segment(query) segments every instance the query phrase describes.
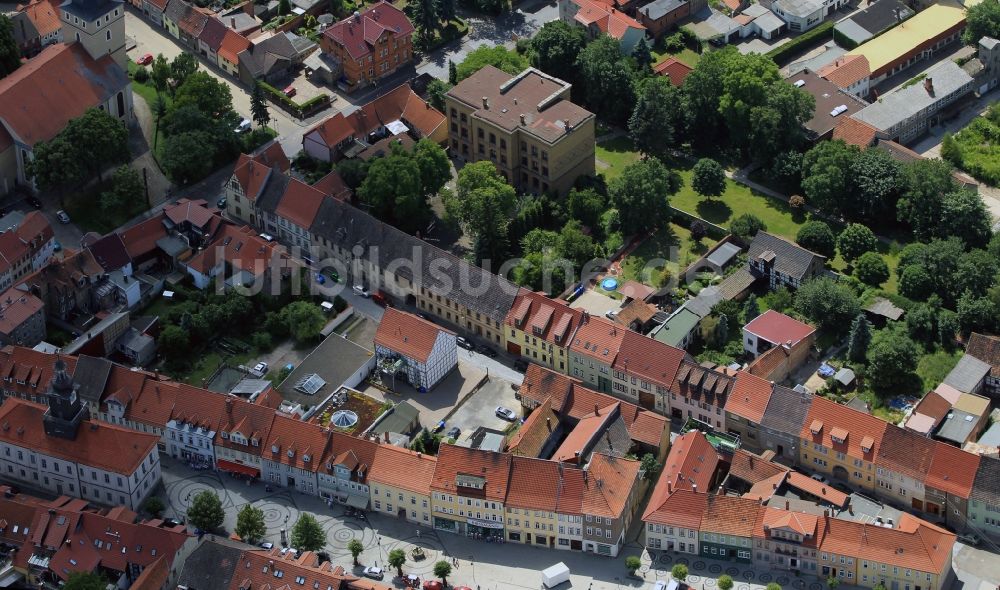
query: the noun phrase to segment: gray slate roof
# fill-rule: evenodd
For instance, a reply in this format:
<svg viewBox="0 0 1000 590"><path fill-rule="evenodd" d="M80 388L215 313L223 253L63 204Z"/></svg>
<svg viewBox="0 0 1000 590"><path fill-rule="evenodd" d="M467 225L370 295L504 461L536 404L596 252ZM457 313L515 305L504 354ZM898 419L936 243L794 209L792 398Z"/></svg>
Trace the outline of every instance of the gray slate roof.
<svg viewBox="0 0 1000 590"><path fill-rule="evenodd" d="M964 354L949 374L944 378L943 383L949 385L962 392L968 393L972 393L985 377L989 375L991 370L990 365L968 354Z"/></svg>
<svg viewBox="0 0 1000 590"><path fill-rule="evenodd" d="M656 20L672 12L685 5L688 0L655 0L639 9L639 11L649 19Z"/></svg>
<svg viewBox="0 0 1000 590"><path fill-rule="evenodd" d="M898 0L880 0L871 4L863 10L854 13L849 20L872 35L876 35L897 25L899 21L895 11L899 11L900 18L905 20L914 14L913 10ZM839 23L836 28L841 28Z"/></svg>
<svg viewBox="0 0 1000 590"><path fill-rule="evenodd" d="M823 8L823 0L776 0L772 5L781 9L786 13L793 16L805 17Z"/></svg>
<svg viewBox="0 0 1000 590"><path fill-rule="evenodd" d="M936 433L936 437L962 445L969 439L970 435L977 425L977 417L969 413L953 408L947 415L940 425Z"/></svg>
<svg viewBox="0 0 1000 590"><path fill-rule="evenodd" d="M279 205L290 181L290 177L281 173L279 169L275 166L269 175L263 190L256 198L256 207L261 209L269 213L274 213Z"/></svg>
<svg viewBox="0 0 1000 590"><path fill-rule="evenodd" d="M60 5L61 9L89 22L93 21L104 15L109 11L123 4L123 0L67 0Z"/></svg>
<svg viewBox="0 0 1000 590"><path fill-rule="evenodd" d="M79 386L78 394L80 398L89 402L99 403L112 367L112 363L108 359L81 355L78 359L74 370L73 379Z"/></svg>
<svg viewBox="0 0 1000 590"><path fill-rule="evenodd" d="M725 267L734 257L740 253L741 248L732 242L728 242L718 247L707 258L708 261L720 267Z"/></svg>
<svg viewBox="0 0 1000 590"><path fill-rule="evenodd" d="M895 321L899 320L904 313L903 309L896 306L888 300L878 296L873 302L863 309L875 315L884 317Z"/></svg>
<svg viewBox="0 0 1000 590"><path fill-rule="evenodd" d="M797 438L813 400L813 395L808 393L801 393L783 386L775 385L761 421L761 426L777 432L791 435Z"/></svg>
<svg viewBox="0 0 1000 590"><path fill-rule="evenodd" d="M374 353L337 334L331 334L298 365L278 387L284 399L306 405L315 406L341 387L347 379L353 375L372 357ZM295 389L295 385L309 374L316 374L327 383L313 395L303 393Z"/></svg>
<svg viewBox="0 0 1000 590"><path fill-rule="evenodd" d="M381 221L350 205L333 199L324 199L309 232L351 252L357 245L363 249L365 258L376 257L379 268L386 269L394 260L398 275L410 280L434 293L450 299L497 322L503 322L514 301L518 287L506 280Z"/></svg>
<svg viewBox="0 0 1000 590"><path fill-rule="evenodd" d="M774 252L776 256L774 267L776 271L798 279L802 279L815 259L820 259L825 265L826 257L819 255L788 241L764 231L759 231L749 246L749 260L754 260L762 253L769 250Z"/></svg>
<svg viewBox="0 0 1000 590"><path fill-rule="evenodd" d="M981 458L979 466L970 495L971 499L990 504L994 506L1000 504L1000 459L984 455Z"/></svg>
<svg viewBox="0 0 1000 590"><path fill-rule="evenodd" d="M222 588L229 588L233 575L240 558L242 551L237 544L227 541L204 541L193 551L183 563L183 569L177 581L178 586L183 586L191 590L216 590Z"/></svg>
<svg viewBox="0 0 1000 590"><path fill-rule="evenodd" d="M948 96L961 91L973 82L972 77L951 60L945 60L927 71L925 80L931 78L934 90L932 95L925 88L923 81L884 95L876 102L854 114L853 118L866 123L882 131L886 131L931 107L936 102Z"/></svg>
<svg viewBox="0 0 1000 590"><path fill-rule="evenodd" d="M190 6L183 0L169 0L169 1L164 11L164 17L176 24L182 19L188 10L190 10Z"/></svg>

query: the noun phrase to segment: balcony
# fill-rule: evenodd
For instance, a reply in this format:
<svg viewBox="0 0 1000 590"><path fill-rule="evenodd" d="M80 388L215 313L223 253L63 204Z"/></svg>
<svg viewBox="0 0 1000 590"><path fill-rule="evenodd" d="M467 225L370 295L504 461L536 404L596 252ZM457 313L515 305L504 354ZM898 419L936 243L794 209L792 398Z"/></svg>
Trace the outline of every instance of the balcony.
<svg viewBox="0 0 1000 590"><path fill-rule="evenodd" d="M732 453L741 446L740 436L719 432L708 424L699 420L693 418L689 418L682 429L681 433L683 434L693 430L701 431L715 449L721 452Z"/></svg>

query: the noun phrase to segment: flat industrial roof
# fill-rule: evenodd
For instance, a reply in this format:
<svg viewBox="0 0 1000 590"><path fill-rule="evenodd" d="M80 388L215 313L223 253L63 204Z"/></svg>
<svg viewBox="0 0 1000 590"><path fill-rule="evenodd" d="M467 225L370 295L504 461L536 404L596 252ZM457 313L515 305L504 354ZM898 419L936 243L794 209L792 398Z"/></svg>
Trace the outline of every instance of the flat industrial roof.
<svg viewBox="0 0 1000 590"><path fill-rule="evenodd" d="M875 72L912 52L917 46L954 26L964 22L966 16L964 7L953 4L934 4L906 21L850 51L847 55L863 55L869 60L871 71Z"/></svg>

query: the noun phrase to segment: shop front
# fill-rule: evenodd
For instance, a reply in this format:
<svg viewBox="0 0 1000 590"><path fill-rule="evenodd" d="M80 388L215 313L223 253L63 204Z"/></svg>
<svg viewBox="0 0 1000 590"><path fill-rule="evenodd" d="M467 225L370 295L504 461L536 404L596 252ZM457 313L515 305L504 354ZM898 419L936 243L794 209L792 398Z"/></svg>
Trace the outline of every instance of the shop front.
<svg viewBox="0 0 1000 590"><path fill-rule="evenodd" d="M256 467L240 463L220 459L217 462L218 470L225 471L233 475L249 479L256 479L260 477L260 470Z"/></svg>
<svg viewBox="0 0 1000 590"><path fill-rule="evenodd" d="M478 539L495 540L503 540L504 536L504 524L500 522L478 519L469 517L466 521L465 526L465 531L466 536Z"/></svg>

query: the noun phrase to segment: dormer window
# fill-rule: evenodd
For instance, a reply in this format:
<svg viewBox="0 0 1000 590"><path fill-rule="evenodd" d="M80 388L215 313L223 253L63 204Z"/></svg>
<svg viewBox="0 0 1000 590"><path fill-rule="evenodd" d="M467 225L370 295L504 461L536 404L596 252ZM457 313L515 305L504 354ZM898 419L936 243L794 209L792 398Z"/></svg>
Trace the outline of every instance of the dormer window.
<svg viewBox="0 0 1000 590"><path fill-rule="evenodd" d="M305 454L304 454L302 458L304 462L310 462L311 458L311 456L307 453Z"/></svg>
<svg viewBox="0 0 1000 590"><path fill-rule="evenodd" d="M294 458L295 453L293 449L289 449L287 452L288 459L289 458Z"/></svg>
<svg viewBox="0 0 1000 590"><path fill-rule="evenodd" d="M280 451L279 447L277 444L273 444L271 448L271 452L276 454L277 453Z"/></svg>
<svg viewBox="0 0 1000 590"><path fill-rule="evenodd" d="M229 437L228 433L224 431L222 432L221 433L221 438L224 439L228 439Z"/></svg>

